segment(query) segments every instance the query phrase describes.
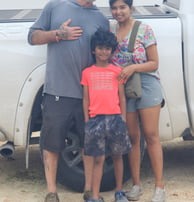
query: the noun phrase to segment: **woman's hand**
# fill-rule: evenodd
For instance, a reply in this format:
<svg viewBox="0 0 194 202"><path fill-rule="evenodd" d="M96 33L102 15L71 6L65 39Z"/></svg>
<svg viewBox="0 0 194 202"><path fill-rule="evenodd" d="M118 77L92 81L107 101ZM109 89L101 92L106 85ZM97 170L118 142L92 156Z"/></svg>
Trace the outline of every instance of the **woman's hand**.
<svg viewBox="0 0 194 202"><path fill-rule="evenodd" d="M133 65L131 65L124 67L120 74L119 74L117 78L119 80L117 81L127 80L135 71L134 66L136 65L131 64Z"/></svg>

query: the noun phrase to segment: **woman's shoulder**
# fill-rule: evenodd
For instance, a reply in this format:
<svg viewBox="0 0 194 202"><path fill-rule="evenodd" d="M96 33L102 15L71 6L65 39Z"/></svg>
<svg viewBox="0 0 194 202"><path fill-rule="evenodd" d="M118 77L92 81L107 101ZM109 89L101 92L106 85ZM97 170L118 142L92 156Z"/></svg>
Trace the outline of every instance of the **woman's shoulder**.
<svg viewBox="0 0 194 202"><path fill-rule="evenodd" d="M151 26L148 24L144 22L142 22L139 28L137 36L139 40L143 42L145 47L147 47L151 45L156 43L156 40L155 35Z"/></svg>
<svg viewBox="0 0 194 202"><path fill-rule="evenodd" d="M139 27L139 31L144 31L145 32L152 31L152 27L148 24L142 21Z"/></svg>

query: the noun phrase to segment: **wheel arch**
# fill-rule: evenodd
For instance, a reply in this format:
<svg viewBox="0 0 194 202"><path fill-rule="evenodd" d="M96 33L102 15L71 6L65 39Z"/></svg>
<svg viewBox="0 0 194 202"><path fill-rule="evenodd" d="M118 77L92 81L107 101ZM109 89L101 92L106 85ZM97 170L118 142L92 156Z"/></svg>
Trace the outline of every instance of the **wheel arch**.
<svg viewBox="0 0 194 202"><path fill-rule="evenodd" d="M32 115L36 115L35 114L38 104L40 104L40 96L42 89L44 81L45 71L45 64L42 64L33 70L29 75L25 81L20 94L18 101L17 109L16 113L14 129L14 144L16 145L20 145L25 146L26 144L27 139L27 135L29 120L31 123Z"/></svg>

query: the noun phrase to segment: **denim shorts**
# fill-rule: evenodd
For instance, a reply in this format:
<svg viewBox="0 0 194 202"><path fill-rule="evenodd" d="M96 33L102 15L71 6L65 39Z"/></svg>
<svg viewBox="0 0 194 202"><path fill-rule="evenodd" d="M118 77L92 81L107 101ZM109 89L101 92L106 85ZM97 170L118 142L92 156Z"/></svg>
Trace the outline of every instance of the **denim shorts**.
<svg viewBox="0 0 194 202"><path fill-rule="evenodd" d="M89 120L85 125L85 138L84 151L85 155L92 156L113 155L121 155L127 153L131 150L131 144L128 133L127 127L125 122L120 114L115 114L117 115L97 115L97 116L90 119Z"/></svg>
<svg viewBox="0 0 194 202"><path fill-rule="evenodd" d="M84 140L84 119L82 103L82 99L71 98L65 97L58 97L51 95L45 94L43 99L42 108L42 112L43 120L40 139L40 144L41 148L52 152L60 152L64 149L65 145L65 139L67 136L69 129L73 126L75 130L75 133L79 136L80 144L83 148Z"/></svg>
<svg viewBox="0 0 194 202"><path fill-rule="evenodd" d="M159 105L160 104L163 102L163 98L160 81L155 77L151 75L147 74L141 74L142 90L142 94L141 98L133 99L135 98L128 98L126 99L127 107L127 112L134 112L138 110L139 109L143 109Z"/></svg>

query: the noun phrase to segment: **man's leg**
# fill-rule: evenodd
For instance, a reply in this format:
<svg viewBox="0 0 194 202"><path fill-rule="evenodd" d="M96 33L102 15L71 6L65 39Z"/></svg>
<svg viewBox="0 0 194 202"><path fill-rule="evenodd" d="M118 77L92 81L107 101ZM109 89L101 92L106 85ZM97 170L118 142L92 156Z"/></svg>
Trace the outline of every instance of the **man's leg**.
<svg viewBox="0 0 194 202"><path fill-rule="evenodd" d="M42 110L43 122L41 131L40 142L40 146L43 151L43 159L45 172L45 176L47 184L48 193L45 199L45 202L50 201L54 201L58 202L59 200L57 193L56 180L58 161L59 157L59 153L65 146L65 142L64 140L70 125L72 118L72 112L75 108L76 99L74 99L63 97L58 98L58 97L51 95L45 94L45 96L42 105Z"/></svg>
<svg viewBox="0 0 194 202"><path fill-rule="evenodd" d="M47 188L48 192L56 193L57 192L56 183L56 177L58 161L58 157L59 157L58 153L50 152L46 150L43 150L43 155L44 167L46 180L47 184Z"/></svg>

